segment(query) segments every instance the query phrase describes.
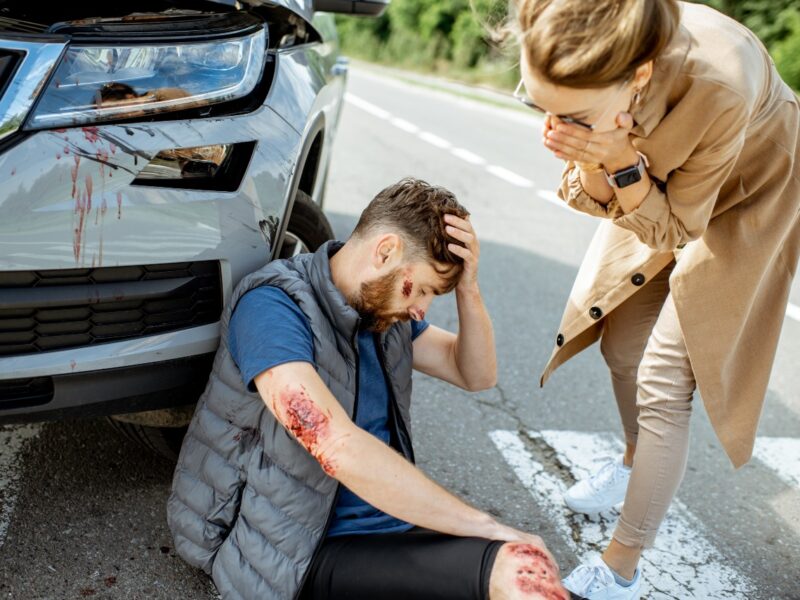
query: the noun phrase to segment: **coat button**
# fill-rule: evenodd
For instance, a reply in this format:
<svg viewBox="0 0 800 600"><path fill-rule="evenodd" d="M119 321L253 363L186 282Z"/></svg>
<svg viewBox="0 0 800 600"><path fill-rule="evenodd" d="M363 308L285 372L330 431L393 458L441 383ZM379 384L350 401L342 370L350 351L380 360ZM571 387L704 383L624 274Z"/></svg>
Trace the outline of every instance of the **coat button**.
<svg viewBox="0 0 800 600"><path fill-rule="evenodd" d="M642 273L637 273L632 276L631 280L634 286L642 286L645 282L645 277Z"/></svg>
<svg viewBox="0 0 800 600"><path fill-rule="evenodd" d="M603 311L598 307L594 306L594 307L590 308L589 312L591 317L596 320L600 319L603 315Z"/></svg>
<svg viewBox="0 0 800 600"><path fill-rule="evenodd" d="M559 333L557 336L556 343L559 347L563 346L565 340L564 339L564 335Z"/></svg>

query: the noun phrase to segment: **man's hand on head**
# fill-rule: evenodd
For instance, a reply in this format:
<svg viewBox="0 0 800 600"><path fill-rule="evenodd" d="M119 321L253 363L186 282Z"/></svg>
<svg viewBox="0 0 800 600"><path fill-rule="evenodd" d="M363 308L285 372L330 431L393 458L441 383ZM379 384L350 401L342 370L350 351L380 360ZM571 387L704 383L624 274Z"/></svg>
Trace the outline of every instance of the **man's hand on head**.
<svg viewBox="0 0 800 600"><path fill-rule="evenodd" d="M447 225L446 230L447 234L464 244L463 246L450 242L447 248L454 254L462 258L464 262L463 274L456 288L461 291L475 291L478 287L478 267L480 252L480 244L469 217L461 218L453 214L447 214L444 218Z"/></svg>

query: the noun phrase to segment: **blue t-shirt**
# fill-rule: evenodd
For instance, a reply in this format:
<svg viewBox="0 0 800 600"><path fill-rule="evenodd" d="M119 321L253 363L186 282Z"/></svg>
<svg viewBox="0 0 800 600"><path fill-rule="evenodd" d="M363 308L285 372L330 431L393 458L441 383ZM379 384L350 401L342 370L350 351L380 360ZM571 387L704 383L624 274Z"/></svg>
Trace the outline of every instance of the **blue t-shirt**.
<svg viewBox="0 0 800 600"><path fill-rule="evenodd" d="M291 298L280 289L270 286L261 286L244 294L233 311L229 326L229 346L231 354L241 373L243 381L250 391L256 391L253 379L262 372L284 363L301 361L315 364L312 334L308 320ZM383 371L380 365L373 332L361 330L357 336L359 353L359 388L355 424L390 445L389 413L390 391ZM328 532L329 536L349 534L400 532L410 529L412 525L394 518L373 507L342 485ZM412 340L416 339L429 325L426 321L412 322Z"/></svg>

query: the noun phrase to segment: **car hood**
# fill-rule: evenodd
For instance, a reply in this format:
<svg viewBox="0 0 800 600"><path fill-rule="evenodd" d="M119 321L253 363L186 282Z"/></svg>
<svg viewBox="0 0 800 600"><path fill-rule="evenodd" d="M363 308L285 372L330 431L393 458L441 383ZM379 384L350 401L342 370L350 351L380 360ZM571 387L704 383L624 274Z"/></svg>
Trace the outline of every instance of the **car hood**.
<svg viewBox="0 0 800 600"><path fill-rule="evenodd" d="M253 7L266 6L278 6L283 7L293 12L305 20L310 23L314 13L312 5L312 0L210 0L213 2L228 6L237 6L242 4Z"/></svg>

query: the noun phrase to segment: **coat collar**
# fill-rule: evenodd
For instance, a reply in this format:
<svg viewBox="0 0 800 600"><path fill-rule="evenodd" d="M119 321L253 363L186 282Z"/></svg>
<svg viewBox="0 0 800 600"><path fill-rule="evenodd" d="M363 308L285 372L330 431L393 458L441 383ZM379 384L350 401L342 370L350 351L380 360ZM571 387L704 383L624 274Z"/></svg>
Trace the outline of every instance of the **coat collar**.
<svg viewBox="0 0 800 600"><path fill-rule="evenodd" d="M640 102L631 111L635 124L631 132L635 136L644 138L648 137L669 111L669 100L673 85L683 66L692 44L692 37L690 33L684 26L680 25L673 38L659 57L655 58L653 74L651 80L646 87Z"/></svg>

